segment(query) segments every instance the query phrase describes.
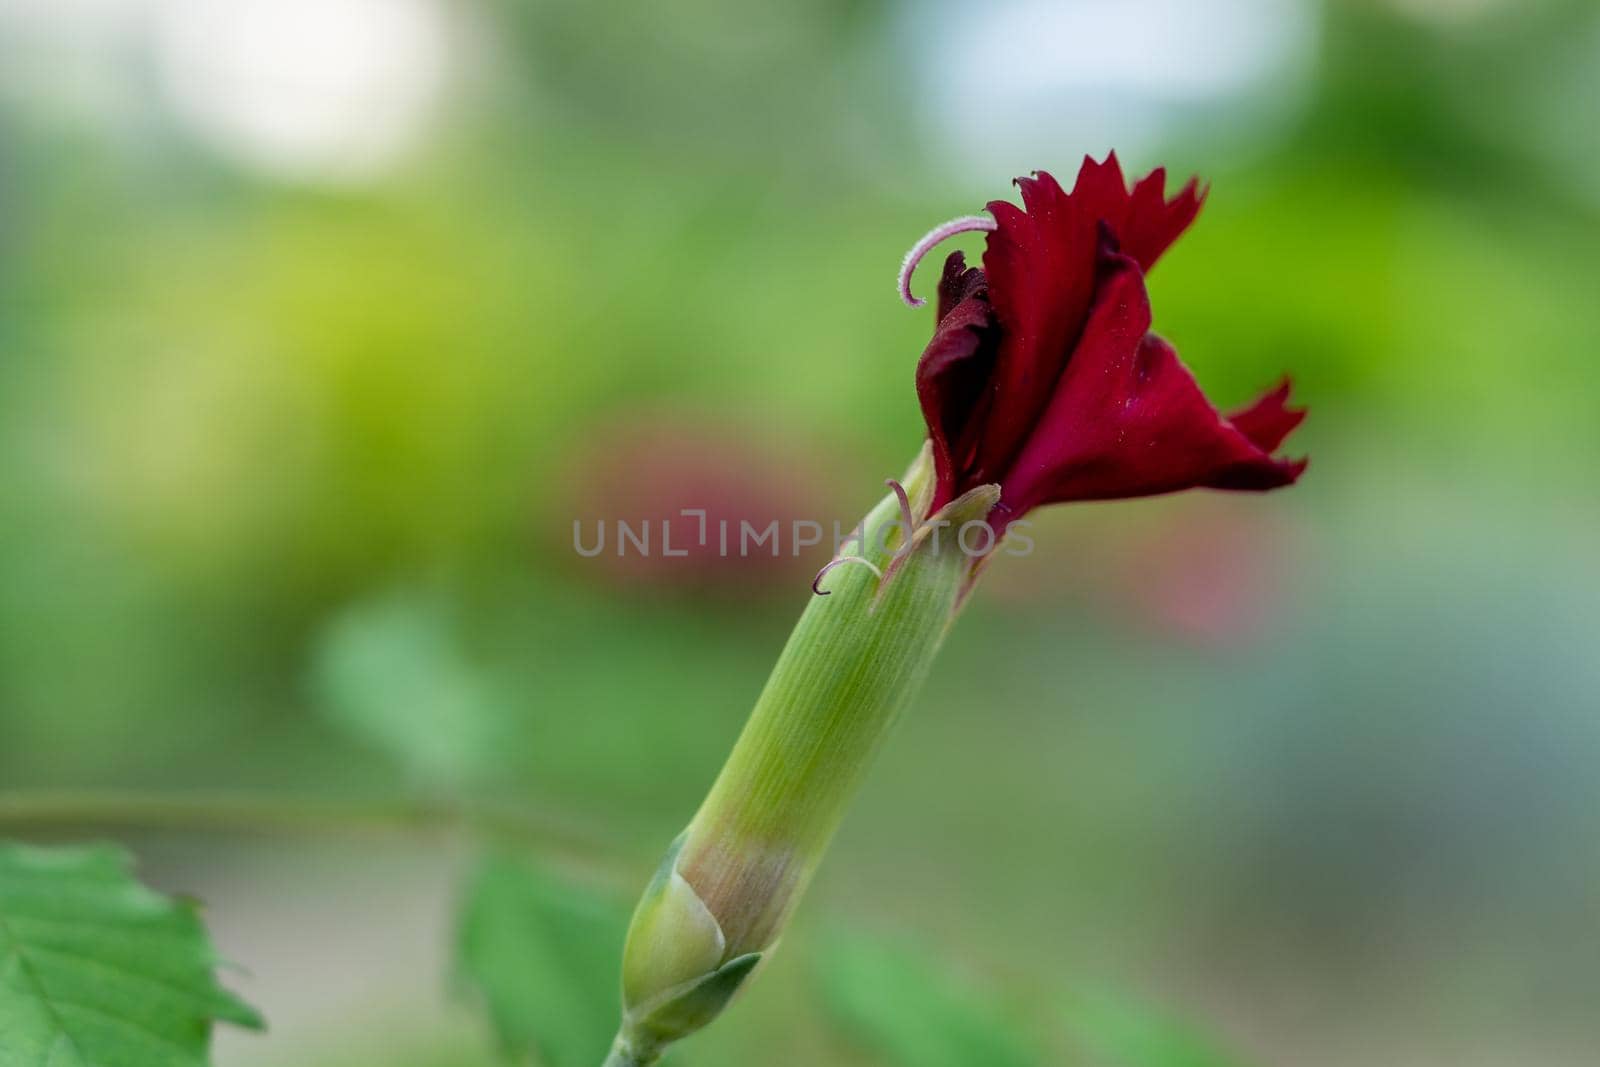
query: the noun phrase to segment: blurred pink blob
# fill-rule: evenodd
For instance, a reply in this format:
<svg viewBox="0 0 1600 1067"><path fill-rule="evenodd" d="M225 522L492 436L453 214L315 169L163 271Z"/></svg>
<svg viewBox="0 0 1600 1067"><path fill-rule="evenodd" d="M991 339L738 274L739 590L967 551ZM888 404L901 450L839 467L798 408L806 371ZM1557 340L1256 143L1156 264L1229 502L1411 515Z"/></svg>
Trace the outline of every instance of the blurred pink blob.
<svg viewBox="0 0 1600 1067"><path fill-rule="evenodd" d="M1131 516L1126 508L1080 507L1069 521L1030 532L1039 549L1029 558L998 560L985 576L989 594L1017 608L1076 600L1096 615L1171 640L1203 647L1236 647L1260 640L1292 606L1296 575L1301 571L1300 531L1293 518L1273 510L1250 506L1252 501L1220 497L1186 500L1181 507L1162 507L1150 514Z"/></svg>
<svg viewBox="0 0 1600 1067"><path fill-rule="evenodd" d="M548 518L558 530L560 551L573 574L610 583L674 593L736 596L786 587L802 590L819 563L832 555L833 513L825 508L831 465L820 450L767 429L711 421L696 412L629 416L585 434L586 446L560 472L558 499ZM636 532L648 529L648 548L618 541L618 521ZM796 545L795 523L816 522L821 532L803 527L801 541L817 536L816 543ZM604 548L590 556L578 553L574 538L592 552L604 525ZM755 541L775 521L778 533L775 541Z"/></svg>

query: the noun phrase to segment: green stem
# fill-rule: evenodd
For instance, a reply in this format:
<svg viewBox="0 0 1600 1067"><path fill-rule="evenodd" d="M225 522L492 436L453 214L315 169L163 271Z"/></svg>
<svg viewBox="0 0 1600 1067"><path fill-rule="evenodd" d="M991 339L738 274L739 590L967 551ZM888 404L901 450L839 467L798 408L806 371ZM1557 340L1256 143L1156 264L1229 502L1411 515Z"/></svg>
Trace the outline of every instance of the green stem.
<svg viewBox="0 0 1600 1067"><path fill-rule="evenodd" d="M811 598L720 774L689 827L678 865L722 927L729 956L767 949L824 852L860 782L893 725L927 675L950 619L967 568L946 534L944 553L914 552L893 577L881 580L861 566L830 574L831 596ZM864 522L873 542L881 543L880 529L899 518L897 503L890 496ZM887 572L894 552L880 548L873 561Z"/></svg>
<svg viewBox="0 0 1600 1067"><path fill-rule="evenodd" d="M998 502L999 486L979 486L929 517L934 466L927 446L901 486L868 514L852 565L833 568L802 614L726 763L701 807L672 846L636 908L623 953L623 1016L617 1046L635 1056L653 1053L705 1026L720 1012L773 947L884 738L924 681L972 574L971 561L954 543L963 524L983 520Z"/></svg>

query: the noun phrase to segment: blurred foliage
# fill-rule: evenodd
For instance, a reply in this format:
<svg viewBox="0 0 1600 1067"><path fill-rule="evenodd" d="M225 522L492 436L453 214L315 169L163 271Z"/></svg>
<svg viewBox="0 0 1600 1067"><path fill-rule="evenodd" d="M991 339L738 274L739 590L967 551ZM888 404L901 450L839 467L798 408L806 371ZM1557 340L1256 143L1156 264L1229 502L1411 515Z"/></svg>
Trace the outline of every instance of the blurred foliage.
<svg viewBox="0 0 1600 1067"><path fill-rule="evenodd" d="M1220 1051L1213 1040L1201 1034L1196 1028L1163 1015L1129 999L1102 993L1075 997L1067 1014L1070 1027L1090 1054L1090 1062L1100 1062L1121 1067L1242 1067L1242 1061Z"/></svg>
<svg viewBox="0 0 1600 1067"><path fill-rule="evenodd" d="M486 1006L503 1046L515 1056L537 1049L537 1062L548 1067L591 1067L603 1059L616 1030L620 983L620 948L627 925L626 911L604 894L566 882L519 859L503 856L486 859L473 877L462 906L458 931L458 965L463 977Z"/></svg>
<svg viewBox="0 0 1600 1067"><path fill-rule="evenodd" d="M849 1034L879 1053L883 1063L899 1067L1028 1067L1044 1062L1018 1026L1018 1012L950 977L941 963L919 952L864 936L835 933L821 953L817 967L820 988L834 1017Z"/></svg>
<svg viewBox="0 0 1600 1067"><path fill-rule="evenodd" d="M455 642L449 619L423 593L397 594L383 602L358 606L331 621L312 672L316 695L336 722L358 738L369 741L427 785L460 785L481 777L500 762L510 696L494 693Z"/></svg>

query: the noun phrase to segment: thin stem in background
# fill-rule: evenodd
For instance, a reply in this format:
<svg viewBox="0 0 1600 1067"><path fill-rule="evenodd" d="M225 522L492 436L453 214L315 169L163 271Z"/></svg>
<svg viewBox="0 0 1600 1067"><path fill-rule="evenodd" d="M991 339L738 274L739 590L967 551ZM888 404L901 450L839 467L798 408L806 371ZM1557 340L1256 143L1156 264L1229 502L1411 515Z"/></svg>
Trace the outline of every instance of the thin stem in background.
<svg viewBox="0 0 1600 1067"><path fill-rule="evenodd" d="M470 833L533 847L604 868L613 867L617 850L574 821L516 804L395 799L362 800L282 798L267 794L195 792L155 793L121 790L26 790L0 793L0 830L123 829L273 834L280 835Z"/></svg>

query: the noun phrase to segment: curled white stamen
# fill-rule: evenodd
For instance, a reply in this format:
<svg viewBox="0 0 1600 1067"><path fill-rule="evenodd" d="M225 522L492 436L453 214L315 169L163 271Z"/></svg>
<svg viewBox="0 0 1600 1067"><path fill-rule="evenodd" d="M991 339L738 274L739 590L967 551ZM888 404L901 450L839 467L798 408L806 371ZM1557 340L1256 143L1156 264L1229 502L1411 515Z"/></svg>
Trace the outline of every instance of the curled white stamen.
<svg viewBox="0 0 1600 1067"><path fill-rule="evenodd" d="M901 552L908 551L912 540L918 529L912 510L907 493L902 484L893 479L887 479L886 483L894 492L898 500L901 513L904 523L905 544L901 548Z"/></svg>
<svg viewBox="0 0 1600 1067"><path fill-rule="evenodd" d="M812 582L812 587L814 594L821 596L831 595L831 591L822 590L819 586L823 578L834 569L843 565L851 563L857 563L867 566L881 582L884 574L875 564L863 557L854 555L838 557L832 560L818 571Z"/></svg>
<svg viewBox="0 0 1600 1067"><path fill-rule="evenodd" d="M920 260L934 248L948 238L958 234L977 231L992 232L998 227L993 219L980 216L964 216L949 221L933 229L913 245L904 258L898 277L898 290L900 298L910 307L917 308L925 306L926 300L914 297L910 289L911 277Z"/></svg>

